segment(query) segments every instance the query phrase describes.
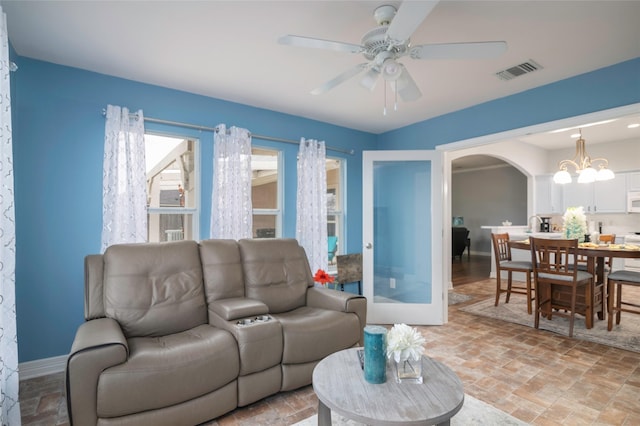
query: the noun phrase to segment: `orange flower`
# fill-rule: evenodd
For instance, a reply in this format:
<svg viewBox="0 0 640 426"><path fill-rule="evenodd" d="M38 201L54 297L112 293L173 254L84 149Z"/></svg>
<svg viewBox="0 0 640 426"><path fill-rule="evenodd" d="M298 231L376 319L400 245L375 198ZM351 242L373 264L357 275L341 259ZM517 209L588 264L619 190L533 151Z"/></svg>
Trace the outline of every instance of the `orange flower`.
<svg viewBox="0 0 640 426"><path fill-rule="evenodd" d="M330 275L322 269L318 269L318 270L313 278L315 282L317 282L324 286L324 285L328 283L332 283L334 281L334 277Z"/></svg>

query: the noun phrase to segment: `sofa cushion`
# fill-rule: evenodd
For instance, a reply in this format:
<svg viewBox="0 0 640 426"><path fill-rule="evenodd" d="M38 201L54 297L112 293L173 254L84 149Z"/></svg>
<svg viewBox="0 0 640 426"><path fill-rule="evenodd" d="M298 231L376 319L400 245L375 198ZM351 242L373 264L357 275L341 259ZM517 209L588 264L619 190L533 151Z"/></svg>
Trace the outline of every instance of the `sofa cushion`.
<svg viewBox="0 0 640 426"><path fill-rule="evenodd" d="M217 300L224 299L244 297L245 293L244 280L239 247L235 240L212 239L200 241L200 252L207 303L211 303Z"/></svg>
<svg viewBox="0 0 640 426"><path fill-rule="evenodd" d="M285 312L305 305L307 288L313 286L313 280L305 252L295 239L248 239L239 241L240 250L245 278L245 296L249 298L259 300L265 303L269 308L269 313L276 313Z"/></svg>
<svg viewBox="0 0 640 426"><path fill-rule="evenodd" d="M319 360L333 353L356 345L359 341L361 332L359 319L356 314L308 307L302 307L290 312L273 315L282 325L284 340L284 346L282 364L304 363Z"/></svg>
<svg viewBox="0 0 640 426"><path fill-rule="evenodd" d="M165 243L125 244L109 246L104 254L104 303L106 316L117 320L121 326L126 337L160 336L184 331L207 322L207 313L198 245L194 240Z"/></svg>
<svg viewBox="0 0 640 426"><path fill-rule="evenodd" d="M98 417L117 417L170 406L199 397L220 388L236 379L239 372L239 356L236 342L230 333L208 325L202 325L190 330L162 337L142 337L129 339L130 356L127 362L107 369L100 375L97 392L97 407Z"/></svg>

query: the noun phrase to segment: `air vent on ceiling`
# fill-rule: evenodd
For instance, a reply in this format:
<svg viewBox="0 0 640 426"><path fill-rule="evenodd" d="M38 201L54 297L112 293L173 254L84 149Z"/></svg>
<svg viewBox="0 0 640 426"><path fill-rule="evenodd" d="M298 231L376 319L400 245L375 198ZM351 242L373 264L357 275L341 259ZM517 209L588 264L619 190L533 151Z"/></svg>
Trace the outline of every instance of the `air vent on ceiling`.
<svg viewBox="0 0 640 426"><path fill-rule="evenodd" d="M532 60L523 63L509 68L502 71L497 72L496 76L502 80L510 80L525 74L533 72L543 68L543 67Z"/></svg>

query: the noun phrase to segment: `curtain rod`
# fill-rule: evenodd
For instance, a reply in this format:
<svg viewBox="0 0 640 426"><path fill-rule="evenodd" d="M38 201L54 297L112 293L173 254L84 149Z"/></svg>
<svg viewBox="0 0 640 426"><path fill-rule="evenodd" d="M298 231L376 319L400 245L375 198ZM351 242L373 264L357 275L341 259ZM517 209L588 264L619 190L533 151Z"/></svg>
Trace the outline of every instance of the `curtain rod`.
<svg viewBox="0 0 640 426"><path fill-rule="evenodd" d="M144 121L159 124L169 125L203 131L218 132L218 127L213 127L203 126L186 123L160 119L144 116ZM257 139L299 145L299 141L268 136L259 135L251 133L251 137ZM326 149L336 152L352 155L354 154L354 150L344 150L339 148L335 148L327 146ZM106 110L102 109L102 115L106 117ZM137 116L136 112L129 115Z"/></svg>

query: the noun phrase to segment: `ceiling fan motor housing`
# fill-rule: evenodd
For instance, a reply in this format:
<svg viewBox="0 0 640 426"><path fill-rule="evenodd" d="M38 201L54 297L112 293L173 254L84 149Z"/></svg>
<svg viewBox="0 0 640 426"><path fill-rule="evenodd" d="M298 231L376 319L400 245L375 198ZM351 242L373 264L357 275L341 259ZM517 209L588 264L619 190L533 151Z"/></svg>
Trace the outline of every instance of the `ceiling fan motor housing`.
<svg viewBox="0 0 640 426"><path fill-rule="evenodd" d="M408 42L402 45L395 45L391 46L386 36L388 25L383 25L369 31L362 37L361 44L365 48L363 55L369 60L374 60L377 55L381 52L390 52L396 58L403 55L407 50Z"/></svg>

